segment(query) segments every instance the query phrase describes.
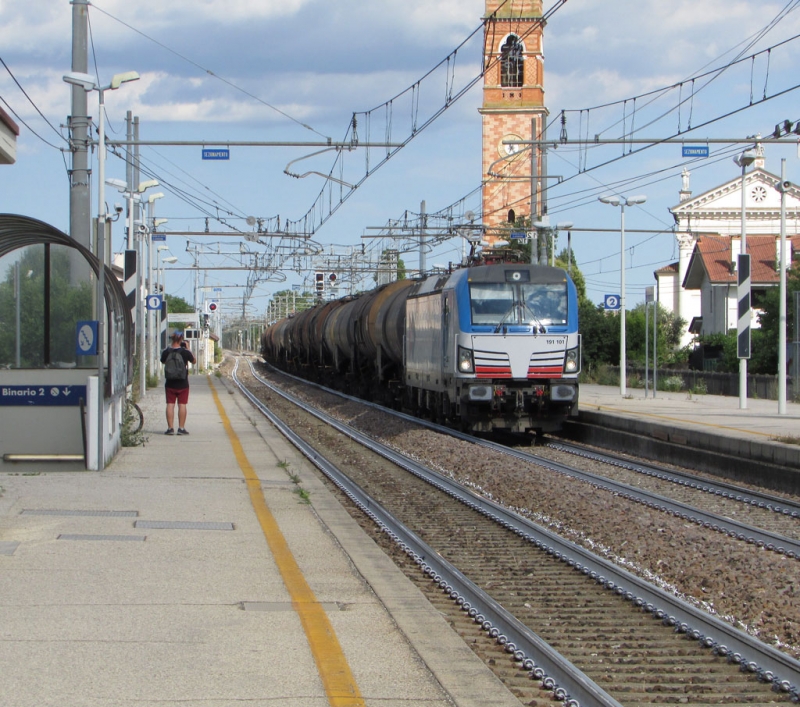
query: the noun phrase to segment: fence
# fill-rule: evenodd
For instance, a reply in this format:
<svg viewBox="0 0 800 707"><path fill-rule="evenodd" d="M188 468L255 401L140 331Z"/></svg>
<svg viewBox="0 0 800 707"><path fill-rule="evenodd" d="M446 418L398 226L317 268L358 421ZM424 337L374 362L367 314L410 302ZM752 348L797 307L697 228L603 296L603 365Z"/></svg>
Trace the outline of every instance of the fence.
<svg viewBox="0 0 800 707"><path fill-rule="evenodd" d="M696 370L659 369L656 374L660 390L667 380L679 377L682 381L681 390L694 391L704 391L706 394L739 397L739 373L724 373ZM777 400L778 396L778 376L762 375L748 375L748 384L747 398ZM796 390L794 386L796 380L787 375L787 397L796 400L800 391ZM643 382L646 369L637 367L628 367L628 376L638 376ZM652 383L652 369L649 376Z"/></svg>

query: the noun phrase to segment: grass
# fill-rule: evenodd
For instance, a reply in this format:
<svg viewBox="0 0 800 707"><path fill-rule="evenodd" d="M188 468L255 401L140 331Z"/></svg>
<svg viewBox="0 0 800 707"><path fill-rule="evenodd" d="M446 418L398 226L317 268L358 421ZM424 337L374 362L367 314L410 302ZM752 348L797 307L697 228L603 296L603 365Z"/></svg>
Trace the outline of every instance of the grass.
<svg viewBox="0 0 800 707"><path fill-rule="evenodd" d="M786 435L788 436L778 436L770 437L770 440L786 444L800 445L800 437L796 436Z"/></svg>

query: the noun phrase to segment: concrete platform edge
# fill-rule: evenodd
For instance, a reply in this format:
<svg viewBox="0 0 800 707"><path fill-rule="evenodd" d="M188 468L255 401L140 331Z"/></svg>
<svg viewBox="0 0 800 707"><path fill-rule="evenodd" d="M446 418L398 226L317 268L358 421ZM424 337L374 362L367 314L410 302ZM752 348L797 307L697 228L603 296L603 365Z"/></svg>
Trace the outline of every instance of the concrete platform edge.
<svg viewBox="0 0 800 707"><path fill-rule="evenodd" d="M321 523L334 538L355 569L374 593L422 661L436 679L456 707L519 707L520 702L475 654L451 627L442 615L379 547L366 534L318 477L318 473L293 445L281 437L283 448L272 440L270 444L278 456L291 461L301 480L301 484L310 494L312 508ZM257 414L238 390L234 399L248 417L256 419ZM234 388L226 380L224 386ZM264 421L257 424L270 424Z"/></svg>

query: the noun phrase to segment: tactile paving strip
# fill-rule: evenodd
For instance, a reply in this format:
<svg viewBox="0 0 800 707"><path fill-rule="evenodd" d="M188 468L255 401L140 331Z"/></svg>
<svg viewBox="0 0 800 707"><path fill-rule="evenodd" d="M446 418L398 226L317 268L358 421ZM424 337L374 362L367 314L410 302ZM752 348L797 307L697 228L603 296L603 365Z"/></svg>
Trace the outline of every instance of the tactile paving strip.
<svg viewBox="0 0 800 707"><path fill-rule="evenodd" d="M25 509L21 511L21 515L67 516L85 516L108 517L138 517L138 511L118 511L96 510L79 510L57 509Z"/></svg>
<svg viewBox="0 0 800 707"><path fill-rule="evenodd" d="M146 536L112 535L69 534L59 534L56 539L63 540L94 541L137 541L142 542L146 540Z"/></svg>
<svg viewBox="0 0 800 707"><path fill-rule="evenodd" d="M201 522L179 521L149 521L141 520L134 523L134 528L155 529L178 529L201 530L234 530L234 524L229 522Z"/></svg>

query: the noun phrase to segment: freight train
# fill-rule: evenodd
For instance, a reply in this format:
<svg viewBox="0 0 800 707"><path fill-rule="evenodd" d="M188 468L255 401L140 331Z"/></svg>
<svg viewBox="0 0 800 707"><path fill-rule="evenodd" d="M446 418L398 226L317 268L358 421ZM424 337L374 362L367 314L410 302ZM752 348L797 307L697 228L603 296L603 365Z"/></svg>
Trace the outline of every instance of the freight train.
<svg viewBox="0 0 800 707"><path fill-rule="evenodd" d="M399 280L364 294L330 301L275 323L261 337L263 359L279 368L368 399L473 432L539 433L557 431L568 416L577 414L581 345L578 329L578 303L575 285L564 270L549 266L519 264L495 264L470 267L417 280Z"/></svg>

